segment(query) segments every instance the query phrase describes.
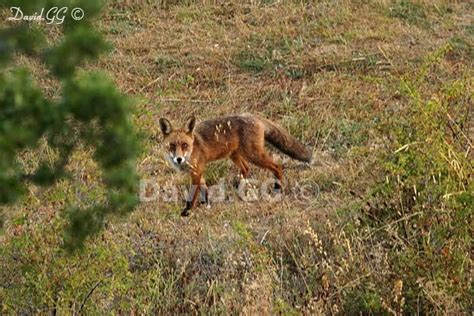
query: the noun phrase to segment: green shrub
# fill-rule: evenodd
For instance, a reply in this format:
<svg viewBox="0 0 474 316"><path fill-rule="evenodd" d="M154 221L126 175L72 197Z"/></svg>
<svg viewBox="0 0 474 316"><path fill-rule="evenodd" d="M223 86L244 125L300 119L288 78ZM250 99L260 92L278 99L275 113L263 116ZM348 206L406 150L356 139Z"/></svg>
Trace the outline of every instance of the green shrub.
<svg viewBox="0 0 474 316"><path fill-rule="evenodd" d="M48 46L42 30L25 22L2 30L0 36L1 66L8 70L0 74L0 173L0 204L16 203L31 184L49 187L61 179L67 179L71 176L66 169L70 156L80 143L95 149L94 157L103 171L103 184L108 190L106 203L93 205L85 210L69 209L70 219L69 228L65 236L65 245L71 249L81 246L87 236L100 230L107 214L124 214L130 212L137 203L137 179L134 162L138 152L138 143L130 117L129 101L115 87L111 79L99 73L78 73L78 67L88 61L95 60L99 54L107 50L108 45L92 25L93 18L100 12L103 2L84 0L75 2L73 7L68 1L51 1L8 1L2 6L20 6L25 14L40 12L42 7L46 13L51 7L68 7L68 13L76 6L85 11L82 21L76 21L68 14L62 26L63 36L57 44ZM51 76L61 84L61 92L56 95L57 99L47 97L37 88L26 69L19 69L16 59L19 54L25 54L31 59L36 59L49 68ZM57 156L44 158L32 173L23 169L18 160L19 153L37 148L44 139Z"/></svg>
<svg viewBox="0 0 474 316"><path fill-rule="evenodd" d="M465 154L470 142L465 129L458 125L452 115L460 110L469 111L467 102L470 92L468 79L446 83L435 96L421 94L420 90L432 68L436 66L451 48L448 44L432 55L418 73L402 80L400 89L407 98L408 105L401 115L391 117L384 129L393 143L386 156L384 166L386 181L373 190L369 203L370 207L365 216L364 221L373 236L378 240L385 243L392 269L392 274L403 280L404 287L405 311L409 313L428 313L435 310L441 313L457 313L468 310L470 297L469 274L465 272L471 270L471 261L467 255L472 243L471 237L473 224L472 210L474 209L473 160Z"/></svg>

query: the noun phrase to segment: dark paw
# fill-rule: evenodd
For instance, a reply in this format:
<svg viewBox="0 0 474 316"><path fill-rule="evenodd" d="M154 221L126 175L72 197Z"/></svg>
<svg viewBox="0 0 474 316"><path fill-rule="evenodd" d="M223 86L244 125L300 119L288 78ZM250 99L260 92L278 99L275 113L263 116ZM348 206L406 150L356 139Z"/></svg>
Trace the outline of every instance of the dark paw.
<svg viewBox="0 0 474 316"><path fill-rule="evenodd" d="M188 202L187 200L186 205L184 209L181 213L181 216L186 217L190 215L190 214L189 210L193 207L192 206L191 202Z"/></svg>
<svg viewBox="0 0 474 316"><path fill-rule="evenodd" d="M279 194L280 193L282 192L282 187L280 183L279 182L275 182L274 185L274 192Z"/></svg>
<svg viewBox="0 0 474 316"><path fill-rule="evenodd" d="M232 185L232 189L233 187L236 191L239 187L241 182L241 178L237 178L233 179L231 185Z"/></svg>
<svg viewBox="0 0 474 316"><path fill-rule="evenodd" d="M201 194L200 199L200 204L207 204L209 203L208 194L204 193L205 194Z"/></svg>

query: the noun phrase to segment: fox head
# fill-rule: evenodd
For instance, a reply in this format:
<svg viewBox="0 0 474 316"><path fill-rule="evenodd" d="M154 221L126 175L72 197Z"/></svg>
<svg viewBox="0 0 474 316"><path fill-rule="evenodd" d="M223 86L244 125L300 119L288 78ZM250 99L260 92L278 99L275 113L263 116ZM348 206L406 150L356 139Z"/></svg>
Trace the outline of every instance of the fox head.
<svg viewBox="0 0 474 316"><path fill-rule="evenodd" d="M164 144L166 152L165 154L167 159L175 166L179 168L187 164L193 149L194 138L193 133L196 121L194 117L191 117L186 123L184 128L174 130L169 120L164 118L159 119L160 129L164 136Z"/></svg>

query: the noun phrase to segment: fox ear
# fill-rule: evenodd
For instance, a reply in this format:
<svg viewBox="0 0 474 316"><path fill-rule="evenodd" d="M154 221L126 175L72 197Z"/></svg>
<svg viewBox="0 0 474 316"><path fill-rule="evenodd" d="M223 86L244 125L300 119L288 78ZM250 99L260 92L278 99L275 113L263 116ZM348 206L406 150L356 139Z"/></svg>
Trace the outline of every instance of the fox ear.
<svg viewBox="0 0 474 316"><path fill-rule="evenodd" d="M172 132L172 128L171 124L169 120L165 118L160 118L159 122L160 128L162 132L165 136L171 133Z"/></svg>
<svg viewBox="0 0 474 316"><path fill-rule="evenodd" d="M187 121L185 128L186 133L191 134L193 132L196 122L196 120L194 116Z"/></svg>

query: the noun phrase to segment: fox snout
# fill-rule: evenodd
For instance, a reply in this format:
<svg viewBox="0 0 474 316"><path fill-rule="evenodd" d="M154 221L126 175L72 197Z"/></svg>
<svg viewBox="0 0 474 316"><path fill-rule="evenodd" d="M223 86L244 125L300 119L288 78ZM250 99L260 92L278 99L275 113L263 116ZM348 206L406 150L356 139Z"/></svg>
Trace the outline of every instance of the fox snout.
<svg viewBox="0 0 474 316"><path fill-rule="evenodd" d="M177 146L173 144L171 146L175 148L172 148L176 150L172 151L169 151L168 155L168 159L175 167L179 167L180 168L187 164L187 161L189 157L190 153L190 151L185 151L180 148L183 146Z"/></svg>
<svg viewBox="0 0 474 316"><path fill-rule="evenodd" d="M182 171L183 169L187 163L187 157L186 153L181 153L183 154L169 152L169 153L167 156L168 161L177 169Z"/></svg>
<svg viewBox="0 0 474 316"><path fill-rule="evenodd" d="M180 165L184 163L185 161L185 157L179 156L173 158L173 162L178 165Z"/></svg>

